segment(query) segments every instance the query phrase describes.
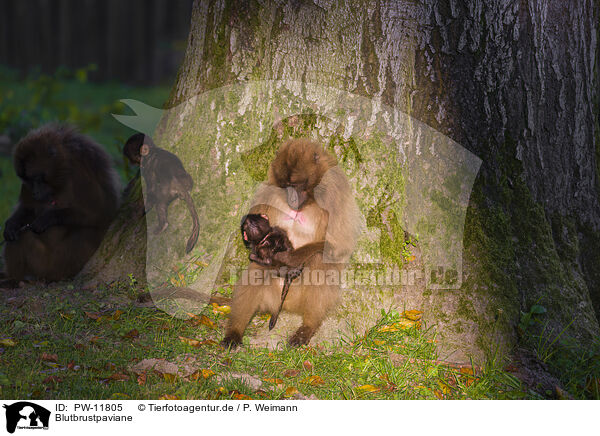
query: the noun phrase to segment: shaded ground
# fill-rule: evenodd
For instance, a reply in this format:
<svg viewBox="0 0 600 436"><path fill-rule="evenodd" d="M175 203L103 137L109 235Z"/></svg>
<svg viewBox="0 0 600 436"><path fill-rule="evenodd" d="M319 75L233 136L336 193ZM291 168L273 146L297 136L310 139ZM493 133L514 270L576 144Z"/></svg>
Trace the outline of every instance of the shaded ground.
<svg viewBox="0 0 600 436"><path fill-rule="evenodd" d="M486 368L450 367L436 360L434 335L416 323L408 329L401 328L404 322L397 313L385 315L367 334L338 344L290 349L281 344L277 349L243 346L239 351L230 353L219 346L227 308L209 306L203 314L184 322L156 309L151 302L138 303L140 291L133 278L130 283L84 290L67 283L50 286L33 286L1 292L0 297L0 396L5 399L158 399L260 398L383 399L540 398L538 394L523 386L516 377L492 366ZM255 317L248 333L267 328L267 317Z"/></svg>

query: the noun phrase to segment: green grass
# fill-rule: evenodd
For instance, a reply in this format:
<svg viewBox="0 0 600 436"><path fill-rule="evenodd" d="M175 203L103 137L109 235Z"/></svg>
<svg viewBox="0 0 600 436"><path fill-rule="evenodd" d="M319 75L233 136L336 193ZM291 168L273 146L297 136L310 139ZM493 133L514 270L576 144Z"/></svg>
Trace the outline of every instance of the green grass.
<svg viewBox="0 0 600 436"><path fill-rule="evenodd" d="M278 350L243 346L238 351L230 352L219 346L226 316L208 307L203 314L212 322L198 323L177 319L153 307L139 307L135 285L124 285L93 289L75 289L71 286L55 285L44 289L26 288L1 295L0 326L0 397L4 399L157 399L162 397L186 399L249 398L283 399L314 396L320 399L433 399L536 398L535 394L526 392L514 377L496 368L478 369L454 368L437 361L434 336L430 331L413 328L395 331L381 331L381 327L399 321L398 313L388 313L366 334L327 346L291 348L282 345ZM149 370L144 380L131 371L132 365L150 357L192 366L197 371L205 370L206 377L172 376ZM267 328L268 320L259 316L252 323L248 331ZM254 380L255 385L241 381L235 374L241 374ZM191 346L188 340L209 341L203 345Z"/></svg>

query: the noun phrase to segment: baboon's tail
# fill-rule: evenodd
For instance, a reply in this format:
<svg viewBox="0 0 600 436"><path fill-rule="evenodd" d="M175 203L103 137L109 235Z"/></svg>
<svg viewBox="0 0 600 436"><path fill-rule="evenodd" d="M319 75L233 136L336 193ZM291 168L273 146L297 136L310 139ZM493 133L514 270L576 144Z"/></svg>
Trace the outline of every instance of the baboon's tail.
<svg viewBox="0 0 600 436"><path fill-rule="evenodd" d="M199 219L192 199L190 194L187 191L185 197L184 195L184 200L190 212L192 219L193 223L193 227L192 232L188 240L186 247L186 253L189 253L193 249L197 242L199 234Z"/></svg>

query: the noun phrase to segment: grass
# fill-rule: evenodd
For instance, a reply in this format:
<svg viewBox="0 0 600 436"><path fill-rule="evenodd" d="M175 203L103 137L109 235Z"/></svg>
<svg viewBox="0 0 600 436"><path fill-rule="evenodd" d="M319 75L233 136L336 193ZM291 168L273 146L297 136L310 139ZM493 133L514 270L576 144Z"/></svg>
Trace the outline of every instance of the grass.
<svg viewBox="0 0 600 436"><path fill-rule="evenodd" d="M143 308L136 300L139 291L133 283L93 289L78 289L70 285L55 285L43 289L27 288L1 295L0 328L0 397L26 399L249 399L319 398L324 399L463 399L537 398L535 394L527 392L513 376L496 368L477 369L451 367L437 360L434 333L414 327L405 330L384 328L400 320L397 313L388 313L366 334L325 346L293 348L282 345L276 350L244 346L233 353L219 346L226 315L210 306L201 314L189 320L176 319L152 306ZM178 373L148 369L144 375L133 371L133 366L149 358L172 362L189 369ZM258 316L252 323L248 331L267 328L267 318Z"/></svg>

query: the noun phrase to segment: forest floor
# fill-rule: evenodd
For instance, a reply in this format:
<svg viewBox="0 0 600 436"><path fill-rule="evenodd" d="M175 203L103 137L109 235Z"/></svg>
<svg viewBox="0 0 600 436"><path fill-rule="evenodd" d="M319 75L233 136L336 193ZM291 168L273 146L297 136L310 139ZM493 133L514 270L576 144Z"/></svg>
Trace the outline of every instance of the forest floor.
<svg viewBox="0 0 600 436"><path fill-rule="evenodd" d="M0 293L0 397L4 399L426 399L521 399L542 397L522 384L514 375L492 365L482 368L471 366L455 367L437 360L434 333L416 324L406 329L399 328L399 313L388 313L365 334L334 344L290 348L282 344L276 349L250 347L247 342L234 352L219 346L227 314L227 306L208 305L202 313L185 320L177 319L155 307L152 302L139 303L143 291L132 277L130 283L89 289L77 287L67 282L50 286L32 285ZM246 334L268 326L268 316L256 316Z"/></svg>

